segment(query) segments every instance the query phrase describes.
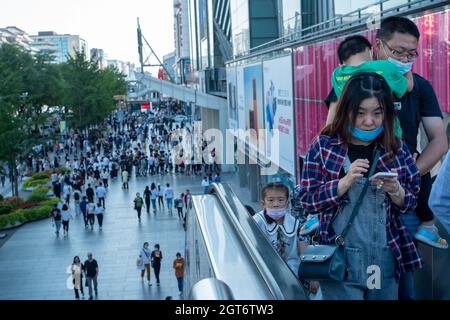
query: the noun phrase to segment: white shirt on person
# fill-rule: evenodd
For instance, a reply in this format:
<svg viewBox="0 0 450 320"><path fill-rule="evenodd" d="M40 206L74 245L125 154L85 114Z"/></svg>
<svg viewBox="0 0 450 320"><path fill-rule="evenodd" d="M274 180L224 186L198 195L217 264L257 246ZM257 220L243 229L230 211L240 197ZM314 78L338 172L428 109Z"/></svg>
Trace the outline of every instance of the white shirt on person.
<svg viewBox="0 0 450 320"><path fill-rule="evenodd" d="M106 194L106 189L102 186L98 186L96 189L96 193L98 198L105 198Z"/></svg>
<svg viewBox="0 0 450 320"><path fill-rule="evenodd" d="M69 221L71 219L71 215L69 210L61 210L61 217L63 221Z"/></svg>
<svg viewBox="0 0 450 320"><path fill-rule="evenodd" d="M97 215L99 214L103 214L105 213L105 209L101 206L96 206L95 210L95 214Z"/></svg>
<svg viewBox="0 0 450 320"><path fill-rule="evenodd" d="M171 187L167 187L164 192L165 198L168 199L173 199L174 195L173 190Z"/></svg>
<svg viewBox="0 0 450 320"><path fill-rule="evenodd" d="M86 208L87 210L87 214L95 214L96 209L96 205L93 203L88 203Z"/></svg>
<svg viewBox="0 0 450 320"><path fill-rule="evenodd" d="M253 217L256 222L274 248L282 257L287 263L293 272L297 273L300 263L300 259L297 247L297 244L299 240L298 233L300 226L300 221L291 215L289 208L287 209L283 224L278 224L273 221L268 222L262 210L253 216ZM281 234L282 238L282 242L281 245L278 238ZM279 250L281 250L280 246L282 246L283 255Z"/></svg>

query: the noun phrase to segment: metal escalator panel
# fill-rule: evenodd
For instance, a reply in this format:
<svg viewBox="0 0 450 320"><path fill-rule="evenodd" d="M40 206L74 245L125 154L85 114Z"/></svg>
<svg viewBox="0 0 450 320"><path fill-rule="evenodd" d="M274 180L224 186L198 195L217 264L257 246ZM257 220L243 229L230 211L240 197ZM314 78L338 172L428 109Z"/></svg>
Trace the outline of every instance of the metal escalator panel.
<svg viewBox="0 0 450 320"><path fill-rule="evenodd" d="M303 289L302 285L299 281L296 274L291 271L287 264L274 249L268 240L261 231L256 223L232 189L228 184L214 184L210 188L209 192L217 195L223 204L227 207L227 211L233 216L233 219L243 234L245 234L246 244L253 250L257 252L253 253L263 261L257 263L264 265L270 274L270 279L266 279L269 283L272 281L276 283L276 288L282 291L283 299L290 300L306 300L307 298Z"/></svg>
<svg viewBox="0 0 450 320"><path fill-rule="evenodd" d="M224 208L216 196L211 195L193 196L194 209L191 214L195 214L201 231L198 235L202 237L206 248L208 257L201 257L201 258L210 260L215 278L224 282L229 286L235 299L243 300L247 299L252 300L258 300L275 299L260 273L258 266L252 260L245 245L241 240L236 230L228 218ZM188 248L191 245L187 243Z"/></svg>

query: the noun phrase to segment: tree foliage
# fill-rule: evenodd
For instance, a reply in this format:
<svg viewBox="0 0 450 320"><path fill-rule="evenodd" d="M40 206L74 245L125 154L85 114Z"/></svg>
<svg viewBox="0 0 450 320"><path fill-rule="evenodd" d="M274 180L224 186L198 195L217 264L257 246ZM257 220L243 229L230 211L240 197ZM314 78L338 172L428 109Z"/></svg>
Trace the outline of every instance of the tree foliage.
<svg viewBox="0 0 450 320"><path fill-rule="evenodd" d="M0 160L8 163L11 169L16 167L16 160L28 153L34 144L43 142L40 132L40 126L46 122L48 116L47 107L58 107L63 113L63 117L69 121L69 127L83 128L100 122L115 109L114 95L121 95L125 93L126 84L123 76L116 70L110 68L102 70L93 62L85 60L84 55L77 53L64 64L55 64L49 54L43 53L32 54L17 46L3 43L0 47Z"/></svg>
<svg viewBox="0 0 450 320"><path fill-rule="evenodd" d="M114 110L115 106L114 95L120 95L125 93L126 87L124 76L116 70L109 68L103 70L98 68L97 64L91 61L86 61L83 54L77 53L75 57L71 58L61 66L64 80L64 101L66 117L69 118L71 124L76 127L83 128L89 125L100 123L109 114Z"/></svg>

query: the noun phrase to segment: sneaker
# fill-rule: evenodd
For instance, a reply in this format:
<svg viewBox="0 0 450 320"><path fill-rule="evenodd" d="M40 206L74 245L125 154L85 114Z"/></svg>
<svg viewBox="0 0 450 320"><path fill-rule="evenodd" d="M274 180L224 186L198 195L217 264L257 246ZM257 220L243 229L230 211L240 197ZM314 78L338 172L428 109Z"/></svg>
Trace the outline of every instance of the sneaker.
<svg viewBox="0 0 450 320"><path fill-rule="evenodd" d="M93 297L91 296L90 295L89 300L93 300Z"/></svg>
<svg viewBox="0 0 450 320"><path fill-rule="evenodd" d="M420 241L430 246L441 249L447 249L448 245L447 241L439 236L438 230L435 226L431 228L424 227L423 225L420 225L414 237L419 241Z"/></svg>
<svg viewBox="0 0 450 320"><path fill-rule="evenodd" d="M95 291L95 296L98 296L98 291Z"/></svg>
<svg viewBox="0 0 450 320"><path fill-rule="evenodd" d="M152 286L151 282L149 280L148 285L148 286Z"/></svg>
<svg viewBox="0 0 450 320"><path fill-rule="evenodd" d="M303 225L301 228L300 233L301 236L307 235L311 233L316 230L319 226L319 222L318 215L316 214L314 215L309 215L307 216L307 220Z"/></svg>
<svg viewBox="0 0 450 320"><path fill-rule="evenodd" d="M179 296L180 296L184 293L182 291L179 291Z"/></svg>
<svg viewBox="0 0 450 320"><path fill-rule="evenodd" d="M157 283L158 288L160 285L160 283Z"/></svg>

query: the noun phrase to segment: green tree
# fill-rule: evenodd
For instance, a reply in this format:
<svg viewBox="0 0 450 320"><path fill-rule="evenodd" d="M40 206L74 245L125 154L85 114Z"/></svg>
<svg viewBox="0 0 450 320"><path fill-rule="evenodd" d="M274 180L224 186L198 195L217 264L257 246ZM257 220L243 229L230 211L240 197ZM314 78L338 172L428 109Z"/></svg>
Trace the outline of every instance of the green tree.
<svg viewBox="0 0 450 320"><path fill-rule="evenodd" d="M99 123L115 109L115 103L113 97L115 95L125 94L126 88L126 84L123 76L116 70L108 68L104 70L99 69L97 65L91 61L86 61L83 54L78 52L73 58L71 57L62 67L64 82L63 88L65 93L64 96L65 116L70 122L70 124L78 128L84 128L89 125Z"/></svg>
<svg viewBox="0 0 450 320"><path fill-rule="evenodd" d="M32 122L32 112L28 101L31 88L31 84L29 80L30 73L33 69L33 59L30 53L17 46L8 44L4 44L0 46L0 160L5 161L12 170L13 194L18 196L18 184L16 164L16 160L29 149L28 140L31 130L30 125Z"/></svg>

